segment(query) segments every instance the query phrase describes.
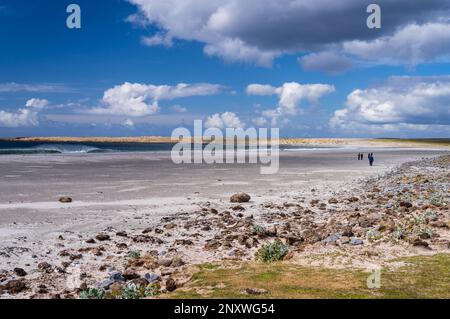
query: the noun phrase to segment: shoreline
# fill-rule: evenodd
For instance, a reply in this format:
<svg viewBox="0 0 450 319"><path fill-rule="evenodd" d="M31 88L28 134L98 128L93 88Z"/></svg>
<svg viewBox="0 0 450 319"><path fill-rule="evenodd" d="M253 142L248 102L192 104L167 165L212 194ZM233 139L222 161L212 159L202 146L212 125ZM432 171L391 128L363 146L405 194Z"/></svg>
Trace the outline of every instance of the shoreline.
<svg viewBox="0 0 450 319"><path fill-rule="evenodd" d="M143 198L142 206L138 202L99 207L84 206L82 211L68 205L58 204L47 212L48 216L34 224L29 221L32 211L24 210L22 219L18 219L12 206L16 200L10 196L11 206L5 208L24 235L15 234L3 223L0 234L14 239L7 244L3 236L0 258L0 286L11 280L24 281L25 289L10 296L3 290L4 296L19 298L29 297L51 298L57 295L63 298L77 298L81 290L109 284L122 287L124 282L106 282L112 274L119 272L127 278L127 282L142 283L145 274L160 276L163 293L169 280L174 280L179 288L191 280L193 265L228 260L252 262L259 248L278 239L290 247L286 262L300 266L337 268L341 267L364 268L375 265L389 265L391 260L398 257L449 252L450 246L448 194L441 194L440 206L431 205L431 195L449 186L448 175L449 155L433 159L421 160L383 168L379 173L353 179L329 180L330 176L340 172L317 167L319 179L300 184L294 190L288 182L286 188L279 187L274 191L240 183L235 180L232 187L219 186L224 192L217 197L204 194L180 196L178 204L169 198L164 202ZM419 226L433 231L429 238L420 238L420 234L404 232L404 237L393 242L392 238L401 224L408 223L410 216L428 216L429 211L438 214L431 220L419 219ZM229 197L233 194L232 189L244 189L252 198L249 203L230 203ZM79 225L58 226L56 215L62 220L74 215ZM45 234L36 233L36 238L32 237L32 228L47 229ZM13 268L23 268L28 274L24 277L19 277ZM409 204L403 204L405 191L412 196ZM83 198L75 198L74 206L83 202ZM67 281L75 280L74 287L67 287ZM425 200L414 199L421 194L428 196ZM188 176L177 175L179 183ZM340 259L331 258L337 251L340 255ZM43 206L39 211L43 213L50 208ZM109 210L116 210L118 215L110 215ZM117 201L120 193L111 194ZM345 174L347 168L343 165L341 173ZM125 192L124 198L131 198Z"/></svg>
<svg viewBox="0 0 450 319"><path fill-rule="evenodd" d="M437 147L450 149L450 138L435 138L413 139L374 138L280 138L278 142L281 145L303 145L338 146L362 146L397 147L401 148L419 146L427 148L432 147ZM0 138L0 141L7 142L29 142L52 143L119 143L156 144L161 143L174 144L180 141L173 141L170 137L156 136L142 136L140 137L24 137ZM211 141L203 139L203 143L208 143ZM192 141L198 140L195 137Z"/></svg>

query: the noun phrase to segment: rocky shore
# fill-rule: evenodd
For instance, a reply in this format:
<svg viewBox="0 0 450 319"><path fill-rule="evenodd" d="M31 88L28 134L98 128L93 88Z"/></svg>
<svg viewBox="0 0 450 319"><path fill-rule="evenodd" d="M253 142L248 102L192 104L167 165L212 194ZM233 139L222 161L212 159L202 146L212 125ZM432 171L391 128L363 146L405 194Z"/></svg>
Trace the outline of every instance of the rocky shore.
<svg viewBox="0 0 450 319"><path fill-rule="evenodd" d="M190 279L195 265L207 262L226 260L250 261L261 257L261 249L277 242L282 252L279 257L295 264L330 267L364 267L389 264L390 260L397 257L445 252L450 253L450 155L407 163L384 175L360 181L342 189L311 188L308 192L279 194L276 200L253 202L254 194L230 194L230 203L201 202L197 210L164 217L155 225L138 229L128 229L126 224L119 227L108 227L97 233L64 232L43 247L8 247L0 251L0 259L29 255L33 261L15 265L9 269L0 269L0 298L130 298L153 297L179 289Z"/></svg>

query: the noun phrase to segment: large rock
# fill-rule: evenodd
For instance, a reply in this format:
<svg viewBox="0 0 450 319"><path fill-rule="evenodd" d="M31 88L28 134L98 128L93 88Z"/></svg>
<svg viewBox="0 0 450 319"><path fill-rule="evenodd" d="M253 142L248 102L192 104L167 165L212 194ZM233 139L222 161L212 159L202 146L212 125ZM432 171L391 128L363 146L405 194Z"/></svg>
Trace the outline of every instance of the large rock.
<svg viewBox="0 0 450 319"><path fill-rule="evenodd" d="M233 203L244 203L249 202L251 198L250 195L249 195L245 193L238 193L231 196L230 201Z"/></svg>
<svg viewBox="0 0 450 319"><path fill-rule="evenodd" d="M72 198L68 197L60 197L59 200L59 202L64 203L71 203L73 201Z"/></svg>
<svg viewBox="0 0 450 319"><path fill-rule="evenodd" d="M20 268L14 268L14 273L18 276L23 277L27 275L27 273L24 269Z"/></svg>

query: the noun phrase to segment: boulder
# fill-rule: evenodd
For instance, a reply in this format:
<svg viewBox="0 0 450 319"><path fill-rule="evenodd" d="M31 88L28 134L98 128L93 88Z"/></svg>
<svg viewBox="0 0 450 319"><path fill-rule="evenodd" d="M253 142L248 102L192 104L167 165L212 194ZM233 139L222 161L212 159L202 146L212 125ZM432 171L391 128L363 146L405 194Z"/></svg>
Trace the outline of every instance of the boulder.
<svg viewBox="0 0 450 319"><path fill-rule="evenodd" d="M244 203L249 202L251 198L250 195L249 195L245 193L238 193L231 196L230 201L233 203Z"/></svg>
<svg viewBox="0 0 450 319"><path fill-rule="evenodd" d="M14 268L14 270L13 270L16 275L20 277L23 277L27 275L27 273L24 269L20 268Z"/></svg>

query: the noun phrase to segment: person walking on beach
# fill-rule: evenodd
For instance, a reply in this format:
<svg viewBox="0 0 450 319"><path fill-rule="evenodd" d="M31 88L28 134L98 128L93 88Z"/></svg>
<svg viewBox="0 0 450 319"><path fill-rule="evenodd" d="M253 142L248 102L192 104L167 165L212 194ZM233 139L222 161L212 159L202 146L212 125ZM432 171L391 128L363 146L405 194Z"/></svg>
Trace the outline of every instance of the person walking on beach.
<svg viewBox="0 0 450 319"><path fill-rule="evenodd" d="M370 166L373 166L374 160L374 158L373 153L369 153L368 158Z"/></svg>
<svg viewBox="0 0 450 319"><path fill-rule="evenodd" d="M361 153L358 153L358 161L361 160Z"/></svg>

